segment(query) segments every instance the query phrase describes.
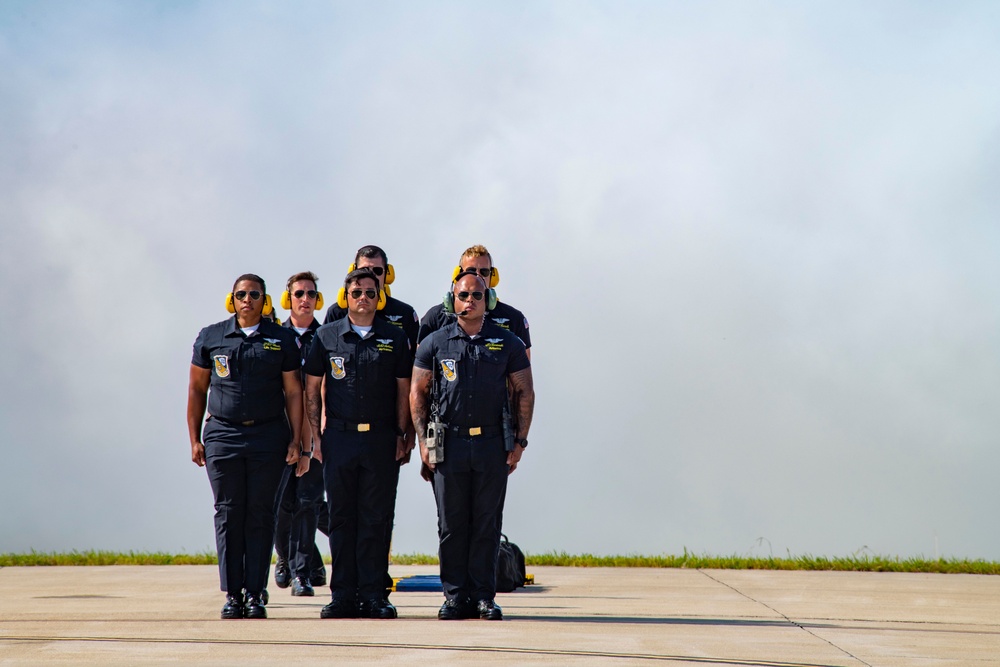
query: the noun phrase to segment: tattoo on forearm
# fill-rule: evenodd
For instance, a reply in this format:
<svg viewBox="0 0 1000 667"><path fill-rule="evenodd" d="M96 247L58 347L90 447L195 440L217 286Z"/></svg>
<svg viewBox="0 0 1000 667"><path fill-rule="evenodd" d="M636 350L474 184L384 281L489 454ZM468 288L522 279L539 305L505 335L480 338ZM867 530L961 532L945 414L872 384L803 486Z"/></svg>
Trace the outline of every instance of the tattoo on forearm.
<svg viewBox="0 0 1000 667"><path fill-rule="evenodd" d="M530 427L532 419L535 399L531 369L528 368L510 375L510 381L514 391L514 401L517 418L518 437L526 437Z"/></svg>
<svg viewBox="0 0 1000 667"><path fill-rule="evenodd" d="M307 412L309 421L314 433L318 436L320 435L320 426L322 406L321 399L317 392L307 392Z"/></svg>
<svg viewBox="0 0 1000 667"><path fill-rule="evenodd" d="M411 384L411 400L410 411L415 430L418 436L422 438L426 432L427 422L430 411L430 397L431 371L414 368Z"/></svg>

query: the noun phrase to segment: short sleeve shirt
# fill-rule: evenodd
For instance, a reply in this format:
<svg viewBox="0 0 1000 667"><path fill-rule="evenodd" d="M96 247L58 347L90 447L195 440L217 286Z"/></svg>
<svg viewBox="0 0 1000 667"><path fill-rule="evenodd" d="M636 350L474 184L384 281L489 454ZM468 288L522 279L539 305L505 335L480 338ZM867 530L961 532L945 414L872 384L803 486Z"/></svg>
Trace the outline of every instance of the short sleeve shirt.
<svg viewBox="0 0 1000 667"><path fill-rule="evenodd" d="M507 399L507 377L530 366L523 342L513 333L489 322L485 322L480 334L474 338L467 337L456 320L426 337L417 350L414 366L434 373L434 389L442 420L453 427L500 425L504 403Z"/></svg>
<svg viewBox="0 0 1000 667"><path fill-rule="evenodd" d="M409 305L393 297L389 296L383 309L376 312L376 319L381 319L399 328L404 332L412 353L416 346L419 323L416 311ZM333 322L346 317L348 311L334 302L327 310L324 324Z"/></svg>
<svg viewBox="0 0 1000 667"><path fill-rule="evenodd" d="M402 330L376 317L371 331L363 338L351 327L349 318L345 317L320 327L317 331L304 370L309 375L325 377L326 413L328 419L339 419L356 423L376 423L395 427L397 419L396 404L398 389L397 378L410 378L412 366L408 342Z"/></svg>
<svg viewBox="0 0 1000 667"><path fill-rule="evenodd" d="M286 409L282 372L297 370L301 363L294 333L263 318L257 330L251 337L244 334L233 317L202 329L193 346L192 364L211 371L209 388L208 413L218 418L235 422L272 420L281 417Z"/></svg>
<svg viewBox="0 0 1000 667"><path fill-rule="evenodd" d="M309 326L301 335L295 329L290 318L284 322L282 326L288 329L295 335L301 361L301 366L304 367L307 358L316 332L321 324L314 318ZM305 386L305 372L301 369L300 376L303 386Z"/></svg>
<svg viewBox="0 0 1000 667"><path fill-rule="evenodd" d="M496 325L512 332L524 343L525 348L530 348L531 344L528 321L521 311L499 300L495 309L486 313L486 320ZM442 303L430 308L421 320L416 339L418 345L428 336L435 331L456 320L456 316L445 311Z"/></svg>

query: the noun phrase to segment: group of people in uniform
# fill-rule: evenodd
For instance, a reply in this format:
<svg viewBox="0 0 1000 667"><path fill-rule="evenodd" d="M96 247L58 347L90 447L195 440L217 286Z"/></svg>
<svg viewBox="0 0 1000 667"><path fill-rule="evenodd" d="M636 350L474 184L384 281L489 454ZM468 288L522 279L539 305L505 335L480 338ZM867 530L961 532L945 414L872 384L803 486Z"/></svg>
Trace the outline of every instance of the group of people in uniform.
<svg viewBox="0 0 1000 667"><path fill-rule="evenodd" d="M438 619L503 619L496 601L496 567L508 475L516 469L526 446L534 405L528 324L522 313L496 297L499 274L485 246L468 247L453 271L451 289L420 321L412 307L390 295L396 272L381 248L371 245L360 248L321 325L315 317L325 304L313 272L296 273L288 279L279 304L291 313L283 325L276 320L264 279L252 273L239 276L224 303L232 317L202 329L194 344L190 373L187 415L193 462L206 468L215 500L215 524L221 589L226 595L221 618L267 618L267 586L273 546L277 554L275 584L297 596L310 596L327 581L326 570L315 542L317 528L329 537L331 602L321 609L321 618L397 618L397 610L388 600L392 584L388 564L399 471L419 444L422 477L431 482L438 512L440 572L445 601L438 612Z"/></svg>

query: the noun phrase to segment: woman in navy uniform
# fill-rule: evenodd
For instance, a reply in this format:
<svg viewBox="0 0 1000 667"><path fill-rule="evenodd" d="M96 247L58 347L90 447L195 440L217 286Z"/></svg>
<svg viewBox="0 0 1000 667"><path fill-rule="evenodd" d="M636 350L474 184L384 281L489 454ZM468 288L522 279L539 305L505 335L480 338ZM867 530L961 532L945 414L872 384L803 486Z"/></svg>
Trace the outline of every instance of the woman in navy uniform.
<svg viewBox="0 0 1000 667"><path fill-rule="evenodd" d="M202 329L194 343L189 385L187 416L193 463L206 467L215 499L215 521L221 588L227 595L221 618L267 618L262 596L267 581L273 537L275 495L285 464L298 463L296 474L301 475L309 468L309 452L300 457L300 431L302 411L302 394L299 376L300 358L293 332L261 317L270 307L263 278L249 273L239 277L227 299L227 307L235 316ZM207 406L209 416L201 428Z"/></svg>

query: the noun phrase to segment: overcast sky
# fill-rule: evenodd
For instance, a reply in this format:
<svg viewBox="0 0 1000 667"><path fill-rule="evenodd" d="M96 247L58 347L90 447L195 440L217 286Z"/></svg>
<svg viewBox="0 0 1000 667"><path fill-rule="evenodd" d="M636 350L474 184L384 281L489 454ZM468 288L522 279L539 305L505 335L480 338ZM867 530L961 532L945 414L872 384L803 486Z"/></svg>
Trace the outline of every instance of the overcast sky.
<svg viewBox="0 0 1000 667"><path fill-rule="evenodd" d="M8 2L0 4L0 305L6 360L0 367L0 551L94 549L214 551L212 495L205 472L191 463L184 413L191 346L200 328L224 318L223 297L241 272L259 272L276 298L289 274L313 269L329 301L359 245L385 247L398 276L392 293L423 313L439 300L462 249L485 243L502 273L498 296L528 314L538 403L529 448L509 487L504 531L528 552L846 555L866 551L885 555L1000 559L1000 446L1000 5L994 2L516 2L474 3ZM436 551L436 518L431 491L413 464L403 469L396 515L395 552Z"/></svg>

